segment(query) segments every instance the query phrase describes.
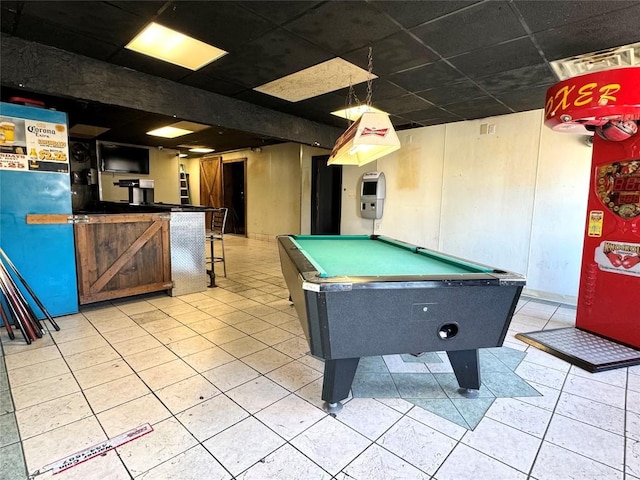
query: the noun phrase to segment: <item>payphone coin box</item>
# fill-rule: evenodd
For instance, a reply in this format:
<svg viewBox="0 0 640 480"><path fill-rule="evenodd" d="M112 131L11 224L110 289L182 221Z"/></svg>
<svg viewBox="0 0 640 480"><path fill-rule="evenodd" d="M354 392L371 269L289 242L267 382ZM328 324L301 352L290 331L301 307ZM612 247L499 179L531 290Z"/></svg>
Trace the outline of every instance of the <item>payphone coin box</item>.
<svg viewBox="0 0 640 480"><path fill-rule="evenodd" d="M363 175L361 183L360 194L360 213L362 218L373 219L381 219L383 214L384 201L386 193L386 186L384 173L380 172L368 172Z"/></svg>

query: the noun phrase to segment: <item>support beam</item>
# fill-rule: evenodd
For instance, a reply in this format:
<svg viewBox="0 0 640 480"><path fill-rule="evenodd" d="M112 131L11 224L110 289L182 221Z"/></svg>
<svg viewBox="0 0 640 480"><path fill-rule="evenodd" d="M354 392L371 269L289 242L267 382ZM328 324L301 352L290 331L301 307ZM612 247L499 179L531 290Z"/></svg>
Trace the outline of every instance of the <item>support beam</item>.
<svg viewBox="0 0 640 480"><path fill-rule="evenodd" d="M2 33L0 46L1 80L3 85L50 95L104 103L183 119L208 125L225 127L283 140L328 148L332 148L342 130L235 99L129 69L8 35Z"/></svg>

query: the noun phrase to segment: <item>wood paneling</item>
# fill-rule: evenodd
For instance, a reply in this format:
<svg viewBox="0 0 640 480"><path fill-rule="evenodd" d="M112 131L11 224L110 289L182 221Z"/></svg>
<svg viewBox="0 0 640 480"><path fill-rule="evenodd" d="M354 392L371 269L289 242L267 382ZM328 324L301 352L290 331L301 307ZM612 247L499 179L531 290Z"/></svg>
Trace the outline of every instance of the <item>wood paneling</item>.
<svg viewBox="0 0 640 480"><path fill-rule="evenodd" d="M170 272L169 227L169 216L165 214L119 214L117 215L87 215L88 223L77 223L74 227L75 232L78 279L79 303L84 304L168 289L172 287Z"/></svg>

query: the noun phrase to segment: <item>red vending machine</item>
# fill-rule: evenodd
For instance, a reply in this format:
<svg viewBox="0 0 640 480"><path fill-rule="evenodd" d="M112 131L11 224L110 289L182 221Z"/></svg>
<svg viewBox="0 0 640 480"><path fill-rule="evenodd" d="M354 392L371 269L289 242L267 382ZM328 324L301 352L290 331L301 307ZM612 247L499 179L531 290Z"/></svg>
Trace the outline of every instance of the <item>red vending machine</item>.
<svg viewBox="0 0 640 480"><path fill-rule="evenodd" d="M594 131L590 186L584 235L583 254L577 306L576 328L640 349L640 134L637 129L640 118L640 67L628 67L582 75L561 82L548 89L545 110L545 124L555 130L575 133L578 128Z"/></svg>

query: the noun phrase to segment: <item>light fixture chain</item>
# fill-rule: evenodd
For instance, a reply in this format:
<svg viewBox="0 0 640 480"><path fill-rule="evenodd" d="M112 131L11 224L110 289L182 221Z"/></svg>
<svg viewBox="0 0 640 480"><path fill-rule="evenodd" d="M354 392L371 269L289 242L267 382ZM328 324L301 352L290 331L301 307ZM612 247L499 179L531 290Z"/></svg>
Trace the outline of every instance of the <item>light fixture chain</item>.
<svg viewBox="0 0 640 480"><path fill-rule="evenodd" d="M373 47L369 46L368 53L368 69L367 84L366 105L370 107L372 100L372 73L373 67L372 48Z"/></svg>

